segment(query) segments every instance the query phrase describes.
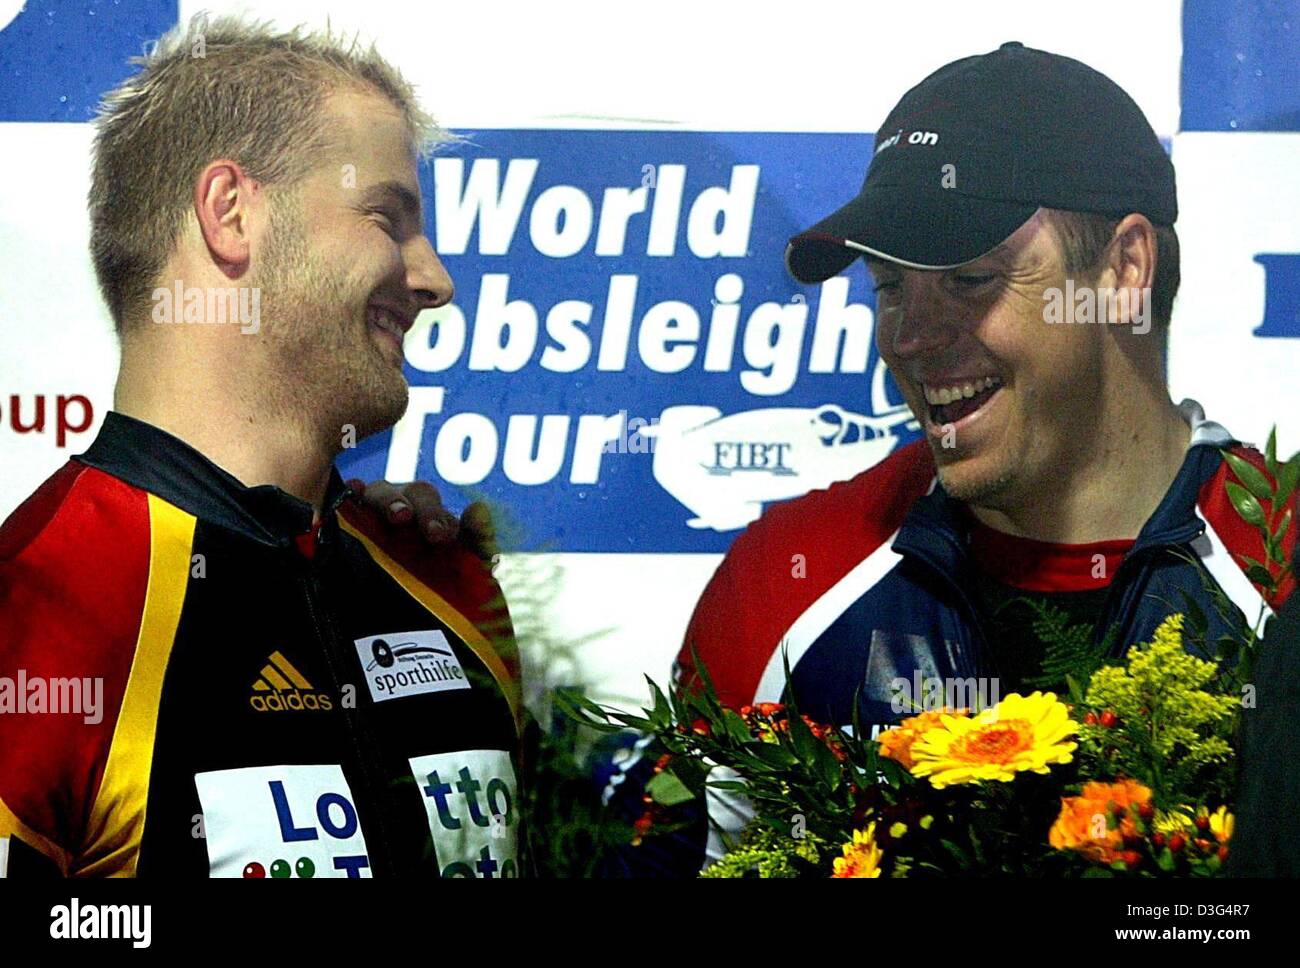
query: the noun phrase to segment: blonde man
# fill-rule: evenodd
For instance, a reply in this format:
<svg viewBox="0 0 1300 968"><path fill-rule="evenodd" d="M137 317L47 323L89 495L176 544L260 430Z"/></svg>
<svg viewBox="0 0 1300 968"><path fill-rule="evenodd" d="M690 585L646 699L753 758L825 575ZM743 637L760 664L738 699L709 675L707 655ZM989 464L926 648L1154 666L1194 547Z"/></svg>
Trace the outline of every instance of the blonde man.
<svg viewBox="0 0 1300 968"><path fill-rule="evenodd" d="M417 161L442 136L399 73L375 52L326 34L280 31L234 19L197 19L164 37L125 84L107 96L98 125L90 202L94 267L123 345L114 406L91 448L56 472L0 529L0 877L52 872L68 876L509 876L519 874L518 683L500 594L479 558L457 545L410 557L375 544L377 519L353 506L332 462L345 446L392 425L407 406L401 339L420 310L448 302L453 284L424 234Z"/></svg>

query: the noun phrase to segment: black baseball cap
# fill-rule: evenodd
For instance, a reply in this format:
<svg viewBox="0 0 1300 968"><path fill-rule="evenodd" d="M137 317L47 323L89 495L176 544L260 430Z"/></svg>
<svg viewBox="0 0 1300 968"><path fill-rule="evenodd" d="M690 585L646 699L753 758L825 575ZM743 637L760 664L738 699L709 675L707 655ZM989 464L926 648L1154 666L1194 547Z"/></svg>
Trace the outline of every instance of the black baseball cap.
<svg viewBox="0 0 1300 968"><path fill-rule="evenodd" d="M907 92L887 117L875 139L875 151L858 197L790 241L786 251L787 268L798 281L814 284L834 276L864 254L918 269L947 269L969 262L997 247L1042 207L1120 216L1136 211L1157 224L1172 225L1177 216L1175 177L1170 158L1135 101L1109 78L1077 60L1010 42L989 53L965 58L944 66Z"/></svg>

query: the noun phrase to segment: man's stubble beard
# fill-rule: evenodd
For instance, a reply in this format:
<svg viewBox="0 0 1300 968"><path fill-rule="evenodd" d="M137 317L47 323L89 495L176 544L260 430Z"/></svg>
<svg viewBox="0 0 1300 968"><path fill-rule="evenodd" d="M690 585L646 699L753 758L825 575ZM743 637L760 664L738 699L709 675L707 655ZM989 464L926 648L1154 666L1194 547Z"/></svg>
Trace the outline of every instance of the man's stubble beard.
<svg viewBox="0 0 1300 968"><path fill-rule="evenodd" d="M996 508L1000 503L998 498L1005 496L1012 486L1015 478L1009 471L980 477L975 479L965 478L961 475L946 474L942 467L938 471L940 481L946 493L956 500L968 505Z"/></svg>
<svg viewBox="0 0 1300 968"><path fill-rule="evenodd" d="M401 371L391 363L372 339L365 318L365 305L373 288L352 278L346 265L332 266L307 241L297 214L274 209L264 265L254 284L261 287L261 304L266 320L262 328L271 376L260 389L275 419L301 424L305 432L340 450L348 427L354 428L356 441L394 425L408 407L409 389Z"/></svg>
<svg viewBox="0 0 1300 968"><path fill-rule="evenodd" d="M1003 456L996 466L975 474L969 469L946 468L939 458L940 448L935 448L932 442L939 481L946 493L955 500L970 506L979 506L1000 511L1012 498L1019 475L1014 466L1016 459L1010 455Z"/></svg>

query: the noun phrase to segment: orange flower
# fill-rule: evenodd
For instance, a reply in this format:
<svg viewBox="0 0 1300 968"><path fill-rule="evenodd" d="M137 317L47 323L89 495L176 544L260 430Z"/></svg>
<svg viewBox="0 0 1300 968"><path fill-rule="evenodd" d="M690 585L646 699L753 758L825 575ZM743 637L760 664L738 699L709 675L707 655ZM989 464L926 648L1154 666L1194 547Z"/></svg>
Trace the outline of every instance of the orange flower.
<svg viewBox="0 0 1300 968"><path fill-rule="evenodd" d="M927 711L904 720L896 726L881 732L877 738L880 754L885 757L894 760L904 767L910 770L914 763L911 753L913 744L928 731L941 725L941 716L946 715L967 716L967 710L942 710L938 711Z"/></svg>
<svg viewBox="0 0 1300 968"><path fill-rule="evenodd" d="M1075 850L1092 859L1107 863L1120 859L1125 837L1132 837L1137 831L1131 813L1151 800L1151 790L1136 781L1125 779L1112 784L1097 782L1087 782L1079 796L1062 798L1062 809L1049 834L1049 844L1057 850ZM1112 814L1123 810L1117 826L1112 826L1109 819Z"/></svg>

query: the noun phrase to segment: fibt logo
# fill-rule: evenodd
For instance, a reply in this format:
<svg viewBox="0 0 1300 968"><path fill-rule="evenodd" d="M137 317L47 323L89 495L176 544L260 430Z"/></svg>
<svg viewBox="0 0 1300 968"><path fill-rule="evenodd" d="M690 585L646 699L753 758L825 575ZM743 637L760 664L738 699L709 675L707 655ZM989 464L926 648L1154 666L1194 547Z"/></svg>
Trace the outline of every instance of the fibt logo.
<svg viewBox="0 0 1300 968"><path fill-rule="evenodd" d="M657 483L696 515L685 522L691 527L726 531L743 527L760 517L764 503L787 499L853 476L881 461L899 443L895 428L915 421L907 405L889 403L884 390L885 367L881 362L876 370L873 393L874 414L853 413L833 404L810 408L761 408L724 416L716 407L688 405L667 407L654 427L642 428L641 433L656 438L652 469Z"/></svg>

